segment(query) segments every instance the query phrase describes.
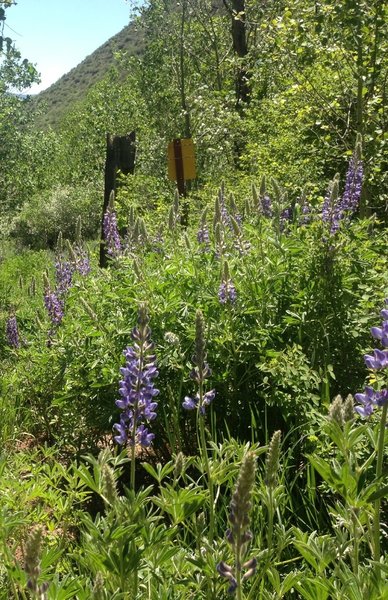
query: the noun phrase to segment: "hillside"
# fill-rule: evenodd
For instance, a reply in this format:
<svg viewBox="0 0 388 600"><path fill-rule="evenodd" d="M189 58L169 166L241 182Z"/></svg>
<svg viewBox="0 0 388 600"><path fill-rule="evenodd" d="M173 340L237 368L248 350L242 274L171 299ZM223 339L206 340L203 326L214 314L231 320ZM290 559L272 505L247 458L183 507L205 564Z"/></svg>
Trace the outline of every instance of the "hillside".
<svg viewBox="0 0 388 600"><path fill-rule="evenodd" d="M113 64L115 52L124 51L131 55L137 55L141 53L143 44L141 32L134 22L128 25L88 56L78 65L45 90L38 94L33 101L36 107L40 108L41 113L36 122L37 126L44 129L49 125L55 127L59 122L64 114L77 102L82 99L85 94L92 86L103 78Z"/></svg>

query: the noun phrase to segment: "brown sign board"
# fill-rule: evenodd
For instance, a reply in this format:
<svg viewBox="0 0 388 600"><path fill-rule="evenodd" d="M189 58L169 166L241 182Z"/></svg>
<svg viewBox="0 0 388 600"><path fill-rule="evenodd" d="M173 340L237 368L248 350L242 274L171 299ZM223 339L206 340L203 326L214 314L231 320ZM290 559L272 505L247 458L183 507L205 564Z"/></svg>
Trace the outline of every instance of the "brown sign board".
<svg viewBox="0 0 388 600"><path fill-rule="evenodd" d="M183 176L183 181L196 179L195 152L193 141L190 137L184 139L177 139L168 144L168 175L169 179L177 181Z"/></svg>

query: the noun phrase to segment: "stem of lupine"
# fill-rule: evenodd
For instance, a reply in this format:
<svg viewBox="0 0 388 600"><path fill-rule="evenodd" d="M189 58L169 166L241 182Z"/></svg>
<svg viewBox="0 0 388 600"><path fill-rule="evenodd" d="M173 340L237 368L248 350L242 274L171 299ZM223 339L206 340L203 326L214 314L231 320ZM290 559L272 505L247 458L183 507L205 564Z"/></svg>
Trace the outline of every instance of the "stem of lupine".
<svg viewBox="0 0 388 600"><path fill-rule="evenodd" d="M382 408L379 434L377 450L376 477L377 481L382 476L382 472L384 452L385 428L387 417L388 405L386 402ZM380 562L380 513L381 499L376 499L374 505L375 510L374 521L374 548L373 557L376 562ZM380 576L380 568L378 571L378 576Z"/></svg>
<svg viewBox="0 0 388 600"><path fill-rule="evenodd" d="M236 596L237 600L242 600L242 596L241 575L241 567L242 569L241 560L242 560L241 553L242 548L241 537L240 532L237 536L236 545L236 582L237 580Z"/></svg>
<svg viewBox="0 0 388 600"><path fill-rule="evenodd" d="M272 549L273 531L273 512L274 514L273 507L273 490L272 486L269 486L268 489L268 508L267 506L268 512L268 533L267 537L268 549Z"/></svg>
<svg viewBox="0 0 388 600"><path fill-rule="evenodd" d="M135 446L136 426L136 421L134 420L132 431L132 435L131 456L131 461L130 482L130 489L135 490L135 454L136 450Z"/></svg>
<svg viewBox="0 0 388 600"><path fill-rule="evenodd" d="M133 408L133 420L131 442L131 464L130 483L130 487L134 492L135 488L135 479L136 471L135 467L136 465L135 461L136 447L135 443L136 437L138 414L138 400L137 400ZM141 372L143 368L144 356L144 347L143 342L140 346L139 365L139 372ZM141 384L140 379L138 376L136 387L136 397L138 398L140 390Z"/></svg>
<svg viewBox="0 0 388 600"><path fill-rule="evenodd" d="M209 544L212 544L214 536L214 492L208 456L206 438L204 420L204 415L202 415L200 411L203 403L203 388L202 373L199 382L199 399L197 411L197 424L199 420L200 440L200 450L205 466L206 475L209 492ZM200 370L202 370L202 366L199 366Z"/></svg>

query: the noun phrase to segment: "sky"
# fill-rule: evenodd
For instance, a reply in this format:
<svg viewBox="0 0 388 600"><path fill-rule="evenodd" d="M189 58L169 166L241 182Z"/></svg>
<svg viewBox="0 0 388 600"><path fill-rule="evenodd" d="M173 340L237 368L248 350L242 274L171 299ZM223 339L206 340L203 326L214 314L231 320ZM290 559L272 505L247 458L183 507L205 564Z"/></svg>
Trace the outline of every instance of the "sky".
<svg viewBox="0 0 388 600"><path fill-rule="evenodd" d="M16 0L17 4L7 9L4 33L4 37L11 37L22 56L34 64L41 75L41 83L33 85L27 92L33 94L48 87L63 75L79 64L87 56L128 24L130 13L130 3L126 0Z"/></svg>

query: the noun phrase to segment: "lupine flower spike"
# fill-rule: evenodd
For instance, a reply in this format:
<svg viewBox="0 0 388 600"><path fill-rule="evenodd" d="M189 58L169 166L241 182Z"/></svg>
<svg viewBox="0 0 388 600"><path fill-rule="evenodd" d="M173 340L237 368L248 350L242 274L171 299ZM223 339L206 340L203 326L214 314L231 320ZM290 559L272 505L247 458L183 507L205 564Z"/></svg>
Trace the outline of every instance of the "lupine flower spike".
<svg viewBox="0 0 388 600"><path fill-rule="evenodd" d="M20 344L18 326L16 316L12 314L8 318L6 324L6 336L8 344L11 348L19 348Z"/></svg>
<svg viewBox="0 0 388 600"><path fill-rule="evenodd" d="M265 178L263 175L263 177L260 190L260 210L262 215L267 218L271 218L273 215L272 203L271 199L265 189Z"/></svg>
<svg viewBox="0 0 388 600"><path fill-rule="evenodd" d="M114 209L114 192L112 191L111 193L108 207L104 216L103 225L104 236L107 249L107 254L112 258L116 258L120 254L121 250L121 242L118 230L116 213Z"/></svg>
<svg viewBox="0 0 388 600"><path fill-rule="evenodd" d="M196 314L196 351L192 359L194 366L189 376L198 384L198 391L194 397L186 396L182 404L183 408L190 410L198 409L200 415L205 415L206 409L211 403L215 396L215 390L213 389L205 393L203 389L205 380L210 377L211 371L206 360L205 325L202 313L199 309Z"/></svg>
<svg viewBox="0 0 388 600"><path fill-rule="evenodd" d="M223 268L222 280L218 290L218 294L219 302L224 305L229 303L233 305L236 301L237 297L236 289L232 281L230 276L229 267L227 262L225 260Z"/></svg>
<svg viewBox="0 0 388 600"><path fill-rule="evenodd" d="M362 138L360 134L357 134L357 138L354 153L350 160L346 177L344 193L343 193L339 207L341 212L350 215L357 210L361 197L363 177L362 145Z"/></svg>
<svg viewBox="0 0 388 600"><path fill-rule="evenodd" d="M233 567L222 560L217 566L218 573L229 580L229 584L228 593L233 594L237 591L238 598L241 598L241 586L243 582L255 574L257 562L256 558L252 558L244 562L252 535L249 529L251 504L251 497L255 481L256 467L256 458L254 452L248 452L244 458L240 470L236 487L231 500L229 519L230 527L226 532L226 538L233 550L235 562Z"/></svg>
<svg viewBox="0 0 388 600"><path fill-rule="evenodd" d="M61 322L63 318L63 301L60 299L59 294L51 290L50 283L46 274L45 273L43 278L44 282L44 303L50 319L53 326L58 326Z"/></svg>
<svg viewBox="0 0 388 600"><path fill-rule="evenodd" d="M277 430L273 435L270 442L266 456L265 469L265 482L267 486L271 487L275 487L278 480L279 464L280 453L281 431Z"/></svg>
<svg viewBox="0 0 388 600"><path fill-rule="evenodd" d="M83 245L82 238L82 221L80 215L77 220L76 229L76 240L74 248L75 260L75 268L80 274L84 276L90 273L91 268L88 254Z"/></svg>
<svg viewBox="0 0 388 600"><path fill-rule="evenodd" d="M153 380L158 374L155 355L152 353L154 346L151 340L151 331L148 325L148 318L145 305L141 304L139 311L138 324L132 331L131 336L134 343L125 349L124 354L126 361L125 367L120 369L123 376L119 390L121 398L115 402L122 411L119 423L113 426L117 434L114 438L118 444L123 445L128 443L132 446L136 444L143 446L149 446L155 437L154 433L149 433L143 422L153 421L156 417L157 402L153 399L159 392L154 385Z"/></svg>
<svg viewBox="0 0 388 600"><path fill-rule="evenodd" d="M364 360L367 368L376 371L380 371L388 367L388 338L388 298L385 302L387 308L383 309L380 314L383 320L380 327L372 327L371 332L372 336L379 341L385 350L374 349L373 354L364 355ZM359 404L355 409L358 414L365 418L370 416L373 412L375 407L382 407L388 403L388 389L379 389L377 390L370 386L366 386L364 393L355 394L355 399Z"/></svg>
<svg viewBox="0 0 388 600"><path fill-rule="evenodd" d="M63 297L71 286L72 282L73 274L73 265L69 261L65 260L64 253L63 239L62 232L59 232L57 241L56 252L55 271L56 285L56 292L59 297Z"/></svg>
<svg viewBox="0 0 388 600"><path fill-rule="evenodd" d="M358 133L355 149L352 157L349 162L349 165L346 177L344 193L340 199L338 190L339 176L337 174L325 199L322 210L322 220L330 225L330 234L334 235L338 230L342 221L350 218L353 213L357 210L361 197L363 176L362 147L362 138Z"/></svg>
<svg viewBox="0 0 388 600"><path fill-rule="evenodd" d="M359 405L355 407L355 411L364 418L371 416L375 408L381 408L380 426L379 431L376 449L376 479L377 481L382 477L385 446L385 435L388 410L388 388L382 388L380 383L381 375L375 373L372 378L377 381L376 388L369 386L365 388L364 393L355 394L355 398ZM375 349L372 355L365 355L364 358L366 365L371 370L379 372L388 367L388 341L386 333L388 326L388 298L385 302L386 307L380 312L383 319L382 327L372 327L371 332L373 337L381 342L385 350ZM381 499L377 498L374 502L373 541L373 559L377 565L378 570L381 557L380 544L380 513ZM376 574L380 577L379 569Z"/></svg>
<svg viewBox="0 0 388 600"><path fill-rule="evenodd" d="M40 564L40 556L41 548L42 532L40 528L36 528L30 533L26 543L25 556L25 571L28 577L27 583L27 587L31 594L32 598L39 600L47 600L47 595L48 583L43 583L39 584L38 581L41 571Z"/></svg>
<svg viewBox="0 0 388 600"><path fill-rule="evenodd" d="M154 398L159 394L159 390L155 388L153 381L157 376L156 358L153 352L154 345L151 340L151 331L148 325L148 318L145 304L141 304L139 310L138 325L133 329L131 335L134 344L126 348L124 354L126 361L125 366L120 369L123 377L120 383L119 393L121 397L116 404L122 411L119 423L114 424L113 428L116 433L114 437L115 442L124 446L128 444L131 448L131 486L134 490L135 482L135 446L148 447L156 435L149 432L145 424L156 419L157 403Z"/></svg>
<svg viewBox="0 0 388 600"><path fill-rule="evenodd" d="M210 246L210 242L209 231L206 219L207 219L207 209L205 209L202 214L201 217L200 227L197 233L197 240L199 244L203 244L204 246L204 251L209 251Z"/></svg>

